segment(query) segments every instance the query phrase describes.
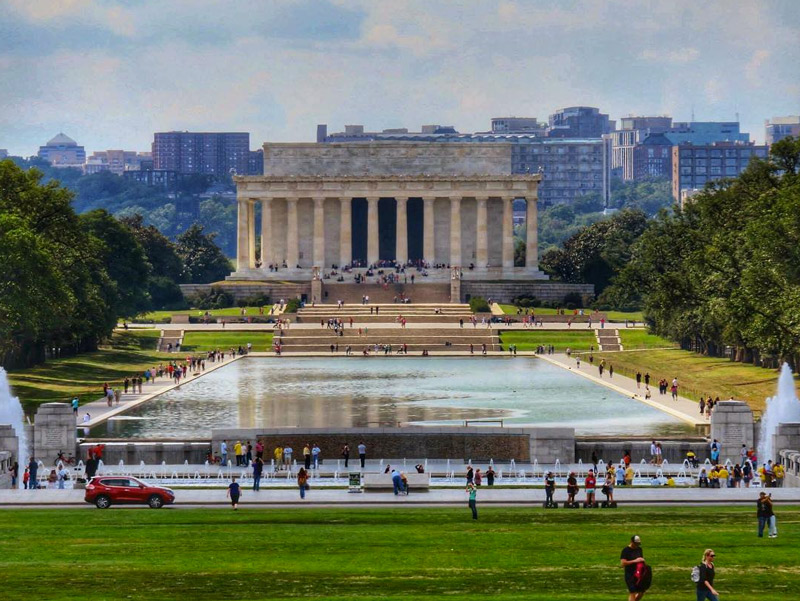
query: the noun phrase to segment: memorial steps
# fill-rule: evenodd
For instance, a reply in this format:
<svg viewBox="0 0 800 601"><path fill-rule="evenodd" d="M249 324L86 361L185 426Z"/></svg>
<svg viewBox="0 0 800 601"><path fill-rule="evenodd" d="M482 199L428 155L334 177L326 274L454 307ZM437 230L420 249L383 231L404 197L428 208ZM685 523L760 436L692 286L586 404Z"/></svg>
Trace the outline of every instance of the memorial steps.
<svg viewBox="0 0 800 601"><path fill-rule="evenodd" d="M390 304L346 304L339 308L336 304L325 305L307 306L298 310L296 319L297 323L314 323L322 320L326 322L332 318L339 318L347 325L351 317L358 323L399 323L400 316L410 323L430 323L434 325L444 323L457 323L462 319L466 327L473 315L466 304L415 304L392 303Z"/></svg>

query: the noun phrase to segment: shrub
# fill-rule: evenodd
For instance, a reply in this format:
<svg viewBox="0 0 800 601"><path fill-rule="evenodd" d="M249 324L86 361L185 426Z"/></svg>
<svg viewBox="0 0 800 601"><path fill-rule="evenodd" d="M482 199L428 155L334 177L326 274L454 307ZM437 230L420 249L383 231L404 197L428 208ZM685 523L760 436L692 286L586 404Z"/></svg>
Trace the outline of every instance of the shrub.
<svg viewBox="0 0 800 601"><path fill-rule="evenodd" d="M469 302L470 310L474 313L485 312L489 312L490 308L486 300L482 297L472 297Z"/></svg>
<svg viewBox="0 0 800 601"><path fill-rule="evenodd" d="M580 294L576 292L572 292L565 295L563 301L565 305L573 305L571 308L573 309L577 307L581 306L583 300Z"/></svg>
<svg viewBox="0 0 800 601"><path fill-rule="evenodd" d="M273 305L269 296L262 293L261 294L257 294L246 299L246 306L260 307Z"/></svg>
<svg viewBox="0 0 800 601"><path fill-rule="evenodd" d="M541 301L535 297L519 296L512 299L512 302L515 306L524 308L537 307L541 306Z"/></svg>
<svg viewBox="0 0 800 601"><path fill-rule="evenodd" d="M287 313L296 313L299 308L300 308L301 304L300 300L296 298L291 298L286 304L284 312Z"/></svg>

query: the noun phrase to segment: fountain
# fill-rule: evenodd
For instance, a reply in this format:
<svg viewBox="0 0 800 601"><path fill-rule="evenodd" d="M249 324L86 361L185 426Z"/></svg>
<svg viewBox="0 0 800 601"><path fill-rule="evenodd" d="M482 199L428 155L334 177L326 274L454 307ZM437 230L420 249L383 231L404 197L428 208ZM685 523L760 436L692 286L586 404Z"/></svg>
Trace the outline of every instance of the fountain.
<svg viewBox="0 0 800 601"><path fill-rule="evenodd" d="M781 449L773 449L773 436L780 424L785 423L800 422L800 403L796 395L793 374L788 364L784 363L778 381L778 387L776 396L767 399L766 409L761 420L761 426L758 450L759 460L764 463L768 460L776 460L776 453Z"/></svg>
<svg viewBox="0 0 800 601"><path fill-rule="evenodd" d="M1 366L0 368L0 423L5 424L10 424L14 431L18 439L18 448L15 459L20 465L20 472L27 460L28 448L27 438L24 426L24 413L18 398L11 395L11 391L6 372Z"/></svg>

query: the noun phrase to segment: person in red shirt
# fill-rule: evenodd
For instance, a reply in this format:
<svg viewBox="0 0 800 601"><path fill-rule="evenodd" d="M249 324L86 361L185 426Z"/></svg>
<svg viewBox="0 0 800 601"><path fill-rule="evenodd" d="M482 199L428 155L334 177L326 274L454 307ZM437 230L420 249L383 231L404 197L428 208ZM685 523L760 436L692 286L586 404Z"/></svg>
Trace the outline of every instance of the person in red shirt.
<svg viewBox="0 0 800 601"><path fill-rule="evenodd" d="M596 480L593 469L590 469L587 476L585 480L585 484L586 500L587 506L592 507L595 502L595 496Z"/></svg>

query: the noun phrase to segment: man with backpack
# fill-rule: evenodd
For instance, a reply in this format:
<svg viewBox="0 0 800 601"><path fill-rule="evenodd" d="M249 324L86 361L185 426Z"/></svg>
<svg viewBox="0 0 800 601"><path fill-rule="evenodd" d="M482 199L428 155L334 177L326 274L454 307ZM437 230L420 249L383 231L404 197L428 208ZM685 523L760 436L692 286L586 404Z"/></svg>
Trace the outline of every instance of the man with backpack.
<svg viewBox="0 0 800 601"><path fill-rule="evenodd" d="M628 597L628 601L638 601L642 598L650 584L651 575L649 566L646 565L641 546L641 538L637 535L633 535L628 545L623 548L620 556L621 564L625 571L625 582L629 593Z"/></svg>

